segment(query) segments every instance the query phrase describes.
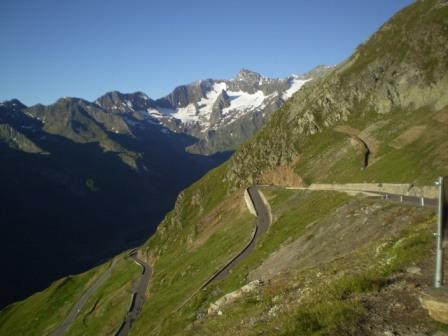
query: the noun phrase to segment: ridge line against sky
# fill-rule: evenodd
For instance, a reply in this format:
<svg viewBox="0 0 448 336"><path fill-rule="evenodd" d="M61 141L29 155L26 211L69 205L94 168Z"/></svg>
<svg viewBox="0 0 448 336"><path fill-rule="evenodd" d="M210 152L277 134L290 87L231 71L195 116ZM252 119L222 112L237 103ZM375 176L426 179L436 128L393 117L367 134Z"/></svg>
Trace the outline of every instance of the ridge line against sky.
<svg viewBox="0 0 448 336"><path fill-rule="evenodd" d="M225 2L198 0L187 1L145 0L118 1L86 0L71 1L51 0L3 0L0 4L0 38L2 49L0 56L0 101L16 98L28 105L39 103L49 104L64 96L80 97L92 101L106 92L114 90L125 92L143 91L152 98L159 98L171 92L176 86L207 78L230 79L243 67L269 77L285 77L293 73L301 74L320 64L334 65L342 61L396 12L414 1L408 0L314 0L279 0L273 1L229 0Z"/></svg>

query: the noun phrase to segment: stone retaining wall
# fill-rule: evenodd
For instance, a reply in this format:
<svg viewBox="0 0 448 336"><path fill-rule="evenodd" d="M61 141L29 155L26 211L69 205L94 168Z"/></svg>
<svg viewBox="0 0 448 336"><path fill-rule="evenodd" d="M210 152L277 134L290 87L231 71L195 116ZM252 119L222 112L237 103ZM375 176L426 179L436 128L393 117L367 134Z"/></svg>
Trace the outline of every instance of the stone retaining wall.
<svg viewBox="0 0 448 336"><path fill-rule="evenodd" d="M250 213L256 216L257 215L254 206L247 189L244 192L244 197L246 204L247 208L249 209Z"/></svg>

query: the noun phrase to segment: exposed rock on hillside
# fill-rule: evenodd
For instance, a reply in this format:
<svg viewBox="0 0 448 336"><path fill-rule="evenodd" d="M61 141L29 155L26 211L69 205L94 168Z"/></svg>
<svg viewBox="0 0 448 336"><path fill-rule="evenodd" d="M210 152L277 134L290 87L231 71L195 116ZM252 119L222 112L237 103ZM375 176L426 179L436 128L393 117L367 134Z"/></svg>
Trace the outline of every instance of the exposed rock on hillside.
<svg viewBox="0 0 448 336"><path fill-rule="evenodd" d="M424 107L436 112L448 104L448 66L445 58L448 53L448 13L443 1L427 0L417 2L396 15L365 43L358 47L354 55L327 75L317 79L305 86L277 112L259 134L244 145L232 159L228 179L234 186L244 186L252 184L262 172L275 166L290 163L301 150L301 144L305 138L353 118L364 120L376 115L391 118L399 111L416 111Z"/></svg>

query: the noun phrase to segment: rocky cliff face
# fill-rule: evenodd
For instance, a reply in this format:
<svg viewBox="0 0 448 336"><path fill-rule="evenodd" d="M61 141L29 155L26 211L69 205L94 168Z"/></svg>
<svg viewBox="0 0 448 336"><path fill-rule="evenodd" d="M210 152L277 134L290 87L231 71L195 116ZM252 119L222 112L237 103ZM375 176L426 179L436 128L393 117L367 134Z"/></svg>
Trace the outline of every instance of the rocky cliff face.
<svg viewBox="0 0 448 336"><path fill-rule="evenodd" d="M139 92L128 94L124 94L117 91L112 91L98 98L95 103L100 106L107 110L110 110L114 112L129 113L136 111L143 111L154 106L155 102L149 98L145 93Z"/></svg>

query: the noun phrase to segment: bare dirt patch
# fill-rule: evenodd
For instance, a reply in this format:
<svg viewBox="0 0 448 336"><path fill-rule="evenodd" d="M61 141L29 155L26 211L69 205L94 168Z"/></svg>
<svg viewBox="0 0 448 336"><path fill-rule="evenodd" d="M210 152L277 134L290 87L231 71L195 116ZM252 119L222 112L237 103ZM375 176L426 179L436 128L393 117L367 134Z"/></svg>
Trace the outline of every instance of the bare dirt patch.
<svg viewBox="0 0 448 336"><path fill-rule="evenodd" d="M443 109L435 114L433 118L438 121L445 124L448 124L448 106Z"/></svg>
<svg viewBox="0 0 448 336"><path fill-rule="evenodd" d="M420 125L416 126L413 126L397 137L390 143L390 147L391 146L396 149L400 149L407 145L412 143L419 139L424 133L427 127L426 125Z"/></svg>
<svg viewBox="0 0 448 336"><path fill-rule="evenodd" d="M405 274L400 274L392 280L391 284L383 289L379 292L364 294L361 298L361 302L368 312L363 324L363 330L366 335L406 335L410 336L425 335L432 331L431 324L433 324L431 320L419 303L418 298L421 292L422 282L417 278L409 277Z"/></svg>
<svg viewBox="0 0 448 336"><path fill-rule="evenodd" d="M429 255L416 265L404 270L388 279L389 284L378 292L365 293L361 297L362 304L366 308L368 313L363 322L363 330L365 335L383 335L387 334L401 336L433 335L437 326L430 318L419 302L419 298L424 290L432 284L434 268L434 256L431 252ZM445 336L448 334L439 331L436 335Z"/></svg>
<svg viewBox="0 0 448 336"><path fill-rule="evenodd" d="M341 133L353 136L360 136L358 135L362 132L361 131L352 127L348 125L339 125L335 127L334 130L340 133Z"/></svg>
<svg viewBox="0 0 448 336"><path fill-rule="evenodd" d="M365 204L354 201L342 206L329 216L318 221L310 224L301 237L289 244L284 246L266 259L262 265L250 273L249 280L257 279L268 280L274 276L291 268L301 270L331 261L344 256L372 241L379 241L396 236L405 228L419 221L430 213L428 209L397 206L391 206L385 203L372 201Z"/></svg>
<svg viewBox="0 0 448 336"><path fill-rule="evenodd" d="M269 184L281 186L304 186L304 183L301 177L294 173L294 172L289 166L283 165L267 171L261 174L261 175L258 179L258 184Z"/></svg>

